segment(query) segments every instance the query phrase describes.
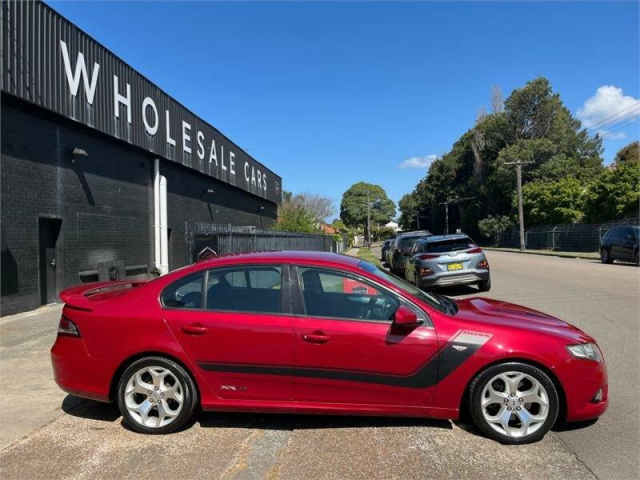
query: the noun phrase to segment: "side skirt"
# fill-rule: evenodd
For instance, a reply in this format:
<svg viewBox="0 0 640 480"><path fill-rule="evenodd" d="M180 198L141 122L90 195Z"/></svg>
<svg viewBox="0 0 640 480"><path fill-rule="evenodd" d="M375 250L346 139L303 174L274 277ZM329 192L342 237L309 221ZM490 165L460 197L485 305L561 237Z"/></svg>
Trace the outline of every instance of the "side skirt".
<svg viewBox="0 0 640 480"><path fill-rule="evenodd" d="M309 402L279 401L263 401L241 400L234 399L233 403L217 402L202 404L202 411L271 413L338 415L385 416L410 417L457 420L459 416L459 409L455 408L422 407L372 404L346 404Z"/></svg>

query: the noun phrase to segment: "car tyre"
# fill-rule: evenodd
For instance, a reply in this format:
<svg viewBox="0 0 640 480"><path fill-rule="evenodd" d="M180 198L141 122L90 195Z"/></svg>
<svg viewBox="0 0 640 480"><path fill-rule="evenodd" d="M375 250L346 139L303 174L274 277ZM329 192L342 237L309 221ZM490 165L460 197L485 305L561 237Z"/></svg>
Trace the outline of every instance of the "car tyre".
<svg viewBox="0 0 640 480"><path fill-rule="evenodd" d="M165 357L155 356L140 358L135 361L125 369L120 378L117 390L117 403L126 426L137 432L148 434L166 434L182 429L191 421L198 403L198 394L196 386L190 374L178 363Z"/></svg>
<svg viewBox="0 0 640 480"><path fill-rule="evenodd" d="M539 441L550 430L557 420L560 406L559 395L553 382L545 372L535 366L519 362L508 362L489 367L474 378L470 386L470 412L474 423L479 430L488 437L504 444L525 444ZM504 390L499 389L502 378L507 380L502 382ZM516 393L512 396L513 388L514 383ZM502 427L506 418L506 429ZM496 401L492 401L495 395ZM531 400L530 404L525 402Z"/></svg>
<svg viewBox="0 0 640 480"><path fill-rule="evenodd" d="M489 277L487 280L484 280L478 283L478 287L480 292L486 292L490 291L491 287L491 281Z"/></svg>
<svg viewBox="0 0 640 480"><path fill-rule="evenodd" d="M609 252L606 248L602 248L601 251L601 262L605 264L611 264L613 260L612 260Z"/></svg>

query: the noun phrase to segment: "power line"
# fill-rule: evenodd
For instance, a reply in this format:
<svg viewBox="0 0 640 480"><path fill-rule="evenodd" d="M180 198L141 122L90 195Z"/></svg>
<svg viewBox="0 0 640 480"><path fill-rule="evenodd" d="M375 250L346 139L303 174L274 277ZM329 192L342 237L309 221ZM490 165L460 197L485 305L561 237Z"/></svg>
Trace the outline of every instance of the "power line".
<svg viewBox="0 0 640 480"><path fill-rule="evenodd" d="M593 129L601 127L612 122L615 122L620 119L624 117L628 114L639 108L637 105L631 105L633 106L618 111L598 121L587 129Z"/></svg>
<svg viewBox="0 0 640 480"><path fill-rule="evenodd" d="M626 116L629 114L636 115L636 114L640 115L640 105L632 105L631 107L621 110L597 122L593 125L586 128L589 130L594 130L602 127L606 125L611 124L615 125L618 121L624 121Z"/></svg>

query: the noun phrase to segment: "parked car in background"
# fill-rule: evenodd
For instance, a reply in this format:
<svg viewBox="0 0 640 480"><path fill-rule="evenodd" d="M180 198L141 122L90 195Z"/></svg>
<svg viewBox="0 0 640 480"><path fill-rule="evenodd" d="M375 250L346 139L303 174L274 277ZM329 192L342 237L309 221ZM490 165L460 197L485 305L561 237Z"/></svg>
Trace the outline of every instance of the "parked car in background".
<svg viewBox="0 0 640 480"><path fill-rule="evenodd" d="M471 238L463 234L430 236L418 239L413 245L409 255L405 260L404 275L406 279L420 288L428 289L435 287L476 284L481 292L489 291L491 287L489 265L482 249L475 244Z"/></svg>
<svg viewBox="0 0 640 480"><path fill-rule="evenodd" d="M602 238L600 253L602 263L611 263L615 260L621 260L635 263L640 265L639 250L640 230L640 226L624 225L611 228Z"/></svg>
<svg viewBox="0 0 640 480"><path fill-rule="evenodd" d="M383 263L387 262L386 254L395 238L391 238L384 241L381 250L381 256L380 258Z"/></svg>
<svg viewBox="0 0 640 480"><path fill-rule="evenodd" d="M359 259L327 252L292 252L267 252L212 258L172 272L148 282L106 282L80 285L61 292L64 306L51 356L55 380L62 389L80 397L118 404L125 425L138 432L158 434L184 429L198 410L430 417L457 420L464 409L482 433L505 444L522 444L540 440L557 421L579 421L598 418L608 407L608 385L606 365L594 338L562 320L525 307L485 298L452 299L422 290Z"/></svg>
<svg viewBox="0 0 640 480"><path fill-rule="evenodd" d="M405 259L409 254L414 242L418 239L431 235L430 231L424 230L418 231L404 232L398 235L387 252L388 264L392 272L398 275L402 276L404 272Z"/></svg>

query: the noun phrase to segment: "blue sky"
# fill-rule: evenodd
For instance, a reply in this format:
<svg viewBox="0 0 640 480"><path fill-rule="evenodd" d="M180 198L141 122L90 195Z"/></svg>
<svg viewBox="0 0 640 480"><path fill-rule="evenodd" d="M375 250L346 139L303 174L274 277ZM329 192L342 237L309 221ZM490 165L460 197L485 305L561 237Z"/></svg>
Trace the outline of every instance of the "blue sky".
<svg viewBox="0 0 640 480"><path fill-rule="evenodd" d="M283 177L284 190L324 194L334 200L338 211L341 195L353 182L366 181L382 185L394 201L413 189L431 159L448 151L454 141L472 125L480 108L489 106L491 85L499 85L505 96L536 76L546 76L569 109L606 137L604 159L607 164L621 147L640 137L638 2L435 3L316 3L100 2L69 2L51 1L52 6L177 99L218 128L256 158Z"/></svg>

